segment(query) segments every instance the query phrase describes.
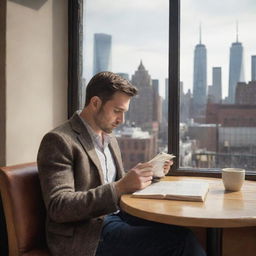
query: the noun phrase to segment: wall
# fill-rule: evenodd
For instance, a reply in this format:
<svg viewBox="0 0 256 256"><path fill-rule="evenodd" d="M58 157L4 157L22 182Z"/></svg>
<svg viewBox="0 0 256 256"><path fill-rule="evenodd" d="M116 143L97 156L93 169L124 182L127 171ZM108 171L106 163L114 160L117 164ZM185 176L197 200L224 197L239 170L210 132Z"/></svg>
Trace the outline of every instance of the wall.
<svg viewBox="0 0 256 256"><path fill-rule="evenodd" d="M35 161L39 144L43 135L49 130L67 118L67 73L68 67L67 63L68 51L68 0L42 0L38 1L30 0L22 1L22 5L14 1L7 1L6 24L6 165Z"/></svg>
<svg viewBox="0 0 256 256"><path fill-rule="evenodd" d="M6 116L6 103L5 98L6 75L5 69L6 63L5 64L6 57L5 59L6 53L6 2L4 1L0 1L0 166L4 164L5 164L5 160L6 156L5 154L6 146L6 128L5 124Z"/></svg>

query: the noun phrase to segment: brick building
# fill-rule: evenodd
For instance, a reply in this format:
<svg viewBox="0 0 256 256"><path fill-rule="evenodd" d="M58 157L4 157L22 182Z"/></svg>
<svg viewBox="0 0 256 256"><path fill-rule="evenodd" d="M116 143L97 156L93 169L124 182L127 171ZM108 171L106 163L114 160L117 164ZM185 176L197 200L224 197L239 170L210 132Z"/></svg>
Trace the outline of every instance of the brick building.
<svg viewBox="0 0 256 256"><path fill-rule="evenodd" d="M140 162L144 162L149 160L157 154L157 149L156 140L155 136L149 134L149 132L143 131L138 127L124 127L122 131L117 134L117 138L121 151L124 167L126 171L133 167Z"/></svg>
<svg viewBox="0 0 256 256"><path fill-rule="evenodd" d="M192 126L188 126L188 135L190 139L196 140L196 144L197 148L203 149L209 151L216 151L216 146L217 136L216 125L212 124L196 124Z"/></svg>
<svg viewBox="0 0 256 256"><path fill-rule="evenodd" d="M160 125L161 119L161 101L158 90L158 81L155 79L153 83L148 71L145 68L141 61L138 68L132 76L131 83L138 88L138 95L131 99L130 108L127 114L127 120L131 122L135 122L136 126L142 127L143 130L147 129L152 126L152 122L158 122Z"/></svg>
<svg viewBox="0 0 256 256"><path fill-rule="evenodd" d="M237 88L236 104L208 104L207 108L206 121L209 124L216 124L217 132L216 164L216 166L223 167L238 167L247 169L252 171L256 171L256 148L255 144L256 126L256 104L249 105L244 103L250 102L250 100L246 100L251 89L248 89L244 84L240 83Z"/></svg>
<svg viewBox="0 0 256 256"><path fill-rule="evenodd" d="M252 105L256 105L256 81L250 81L248 84L243 82L239 82L237 85L236 90L236 104L243 104Z"/></svg>
<svg viewBox="0 0 256 256"><path fill-rule="evenodd" d="M256 127L256 105L252 105L228 104L208 104L207 107L206 119L206 123L211 124L219 124L224 127Z"/></svg>

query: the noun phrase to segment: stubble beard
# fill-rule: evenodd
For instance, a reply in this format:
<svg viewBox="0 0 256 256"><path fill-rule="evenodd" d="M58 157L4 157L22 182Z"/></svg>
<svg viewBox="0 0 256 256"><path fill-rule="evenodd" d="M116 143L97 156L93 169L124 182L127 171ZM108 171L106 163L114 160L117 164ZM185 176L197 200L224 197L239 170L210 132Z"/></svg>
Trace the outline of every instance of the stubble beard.
<svg viewBox="0 0 256 256"><path fill-rule="evenodd" d="M95 117L95 122L98 127L104 132L108 134L111 134L114 128L115 127L108 127L104 126L102 121L104 118L104 111L102 107L98 110L98 111Z"/></svg>

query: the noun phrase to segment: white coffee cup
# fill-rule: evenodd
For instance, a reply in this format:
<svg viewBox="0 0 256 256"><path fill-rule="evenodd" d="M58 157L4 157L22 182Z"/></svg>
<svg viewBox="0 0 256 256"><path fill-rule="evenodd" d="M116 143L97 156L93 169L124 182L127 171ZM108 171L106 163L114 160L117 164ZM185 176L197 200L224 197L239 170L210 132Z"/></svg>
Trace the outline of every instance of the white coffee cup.
<svg viewBox="0 0 256 256"><path fill-rule="evenodd" d="M236 168L225 168L223 169L222 170L222 179L225 189L229 191L239 191L241 188L245 179L245 171L244 169Z"/></svg>

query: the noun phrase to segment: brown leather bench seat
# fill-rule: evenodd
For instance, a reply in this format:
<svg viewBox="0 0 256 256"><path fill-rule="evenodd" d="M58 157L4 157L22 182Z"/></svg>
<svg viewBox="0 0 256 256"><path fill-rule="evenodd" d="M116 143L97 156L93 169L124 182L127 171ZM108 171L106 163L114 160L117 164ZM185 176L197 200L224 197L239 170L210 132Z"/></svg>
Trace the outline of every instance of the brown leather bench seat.
<svg viewBox="0 0 256 256"><path fill-rule="evenodd" d="M24 164L0 168L0 189L5 220L8 239L8 246L9 256L49 256L50 254L47 248L45 238L45 209L41 193L40 184L38 176L38 172L36 163L27 163L29 164Z"/></svg>

